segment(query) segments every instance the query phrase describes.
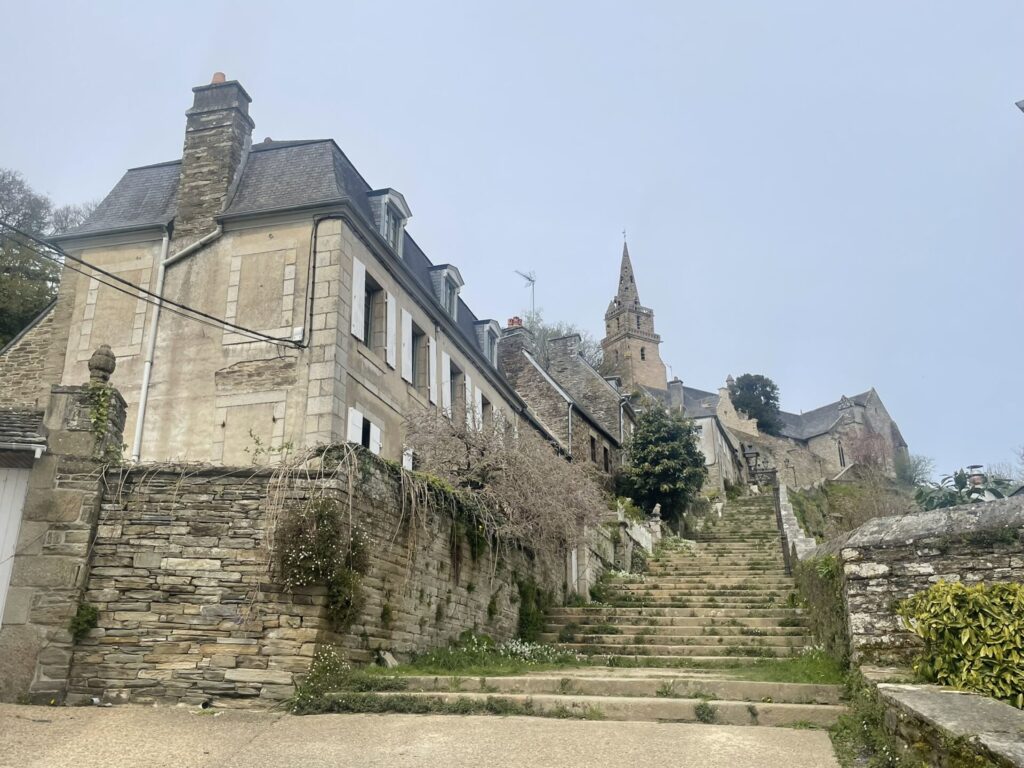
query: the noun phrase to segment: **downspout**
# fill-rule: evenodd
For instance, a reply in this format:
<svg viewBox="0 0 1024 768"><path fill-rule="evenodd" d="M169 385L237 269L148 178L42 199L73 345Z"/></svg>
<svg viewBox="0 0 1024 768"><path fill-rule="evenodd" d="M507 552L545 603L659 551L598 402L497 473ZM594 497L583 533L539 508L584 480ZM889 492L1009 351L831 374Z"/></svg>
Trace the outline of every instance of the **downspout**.
<svg viewBox="0 0 1024 768"><path fill-rule="evenodd" d="M571 402L567 404L568 410L568 457L571 462L573 455L572 432L572 423L573 405Z"/></svg>
<svg viewBox="0 0 1024 768"><path fill-rule="evenodd" d="M170 239L169 229L165 228L161 249L155 289L156 299L151 319L144 364L139 403L131 456L132 463L139 461L143 436L145 418L148 402L149 388L155 352L158 327L161 311L166 268L189 255L222 235L222 228L219 224L214 231L170 257L167 257Z"/></svg>

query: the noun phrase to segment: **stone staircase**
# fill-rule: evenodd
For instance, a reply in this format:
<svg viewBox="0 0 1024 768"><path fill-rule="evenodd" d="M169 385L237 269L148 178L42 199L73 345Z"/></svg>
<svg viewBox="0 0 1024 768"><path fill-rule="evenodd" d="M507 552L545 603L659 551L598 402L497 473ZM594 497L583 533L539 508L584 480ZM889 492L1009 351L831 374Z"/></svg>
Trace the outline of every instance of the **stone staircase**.
<svg viewBox="0 0 1024 768"><path fill-rule="evenodd" d="M797 603L792 578L786 575L772 497L762 496L728 502L720 517L715 513L703 519L693 541L667 540L650 562L647 574L611 580L601 604L553 609L542 641L555 643L579 653L607 657L610 669L567 672L569 682L558 684L588 695L578 705L607 708L612 719L707 721L713 712L714 722L769 725L831 725L842 711L839 686L802 683L774 683L742 679L742 669L765 659L797 656L813 641Z"/></svg>
<svg viewBox="0 0 1024 768"><path fill-rule="evenodd" d="M798 655L811 642L803 615L795 605L792 579L786 576L772 498L752 497L728 503L720 518L715 515L704 520L694 542L668 539L650 561L647 575L615 578L605 585L601 603L552 609L542 641L604 660L608 666L592 666L509 677L409 677L407 694L455 703L483 702L494 695L528 708L530 713L615 720L828 727L845 708L840 703L841 686L815 683L770 682L743 678L743 670L764 661Z"/></svg>

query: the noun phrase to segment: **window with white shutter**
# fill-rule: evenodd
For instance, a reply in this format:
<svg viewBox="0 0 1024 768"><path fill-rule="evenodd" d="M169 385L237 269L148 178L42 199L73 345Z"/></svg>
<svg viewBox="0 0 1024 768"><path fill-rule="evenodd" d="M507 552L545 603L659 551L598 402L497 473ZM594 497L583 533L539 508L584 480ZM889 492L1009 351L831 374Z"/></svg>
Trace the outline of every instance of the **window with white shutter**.
<svg viewBox="0 0 1024 768"><path fill-rule="evenodd" d="M397 302L392 294L386 293L386 343L385 358L388 365L392 368L396 368L397 325Z"/></svg>
<svg viewBox="0 0 1024 768"><path fill-rule="evenodd" d="M437 359L434 337L428 336L427 350L428 362L428 395L430 403L437 405L437 389L438 385L437 378Z"/></svg>
<svg viewBox="0 0 1024 768"><path fill-rule="evenodd" d="M361 340L366 342L365 333L365 296L365 282L366 274L365 265L358 259L353 257L352 282L351 323L351 333Z"/></svg>

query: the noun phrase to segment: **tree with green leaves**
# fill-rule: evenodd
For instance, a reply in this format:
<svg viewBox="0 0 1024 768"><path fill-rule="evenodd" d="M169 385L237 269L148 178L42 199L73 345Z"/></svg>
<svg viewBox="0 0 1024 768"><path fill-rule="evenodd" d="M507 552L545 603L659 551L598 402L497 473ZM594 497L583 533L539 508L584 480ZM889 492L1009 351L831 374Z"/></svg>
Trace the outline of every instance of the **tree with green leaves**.
<svg viewBox="0 0 1024 768"><path fill-rule="evenodd" d="M734 407L757 421L758 429L770 435L778 435L782 427L779 404L779 388L770 378L763 375L746 373L729 383L729 391Z"/></svg>
<svg viewBox="0 0 1024 768"><path fill-rule="evenodd" d="M708 475L704 456L698 445L698 434L693 422L676 411L669 411L659 404L648 401L639 415L632 435L626 443L627 463L621 474L621 491L649 514L656 504L660 504L662 517L676 524L691 501L700 491Z"/></svg>
<svg viewBox="0 0 1024 768"><path fill-rule="evenodd" d="M55 296L61 268L58 263L41 258L28 247L23 239L3 229L0 233L0 348L4 345L42 311ZM0 168L0 220L37 237L46 237L61 233L81 224L96 205L91 204L54 207L49 198L33 190L18 172Z"/></svg>

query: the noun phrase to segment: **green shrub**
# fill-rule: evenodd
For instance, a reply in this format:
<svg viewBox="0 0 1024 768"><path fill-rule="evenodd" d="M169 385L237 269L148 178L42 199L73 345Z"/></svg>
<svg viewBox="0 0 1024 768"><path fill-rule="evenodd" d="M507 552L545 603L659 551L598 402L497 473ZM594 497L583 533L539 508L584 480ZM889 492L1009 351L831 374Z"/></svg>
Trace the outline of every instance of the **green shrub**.
<svg viewBox="0 0 1024 768"><path fill-rule="evenodd" d="M97 626L98 620L98 610L95 606L85 603L80 603L75 614L70 620L68 629L75 643L79 642L87 635L89 631Z"/></svg>
<svg viewBox="0 0 1024 768"><path fill-rule="evenodd" d="M984 694L1007 702L1019 708L1024 708L1024 583L973 584L939 582L930 588L901 602L896 609L906 627L924 641L924 651L914 663L914 670L926 680Z"/></svg>

